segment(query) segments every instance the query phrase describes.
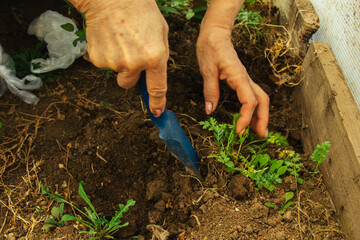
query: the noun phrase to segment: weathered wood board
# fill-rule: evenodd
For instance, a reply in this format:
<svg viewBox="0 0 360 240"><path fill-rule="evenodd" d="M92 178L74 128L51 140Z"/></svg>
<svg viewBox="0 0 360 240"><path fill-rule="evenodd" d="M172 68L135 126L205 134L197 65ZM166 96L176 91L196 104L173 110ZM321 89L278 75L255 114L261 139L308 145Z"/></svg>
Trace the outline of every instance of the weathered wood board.
<svg viewBox="0 0 360 240"><path fill-rule="evenodd" d="M272 4L279 9L279 23L284 26L285 26L290 36L290 51L297 56L304 57L306 53L308 46L308 42L311 37L317 30L320 26L319 18L313 6L309 0L271 0Z"/></svg>
<svg viewBox="0 0 360 240"><path fill-rule="evenodd" d="M360 112L349 90L341 70L331 49L327 43L319 42L312 42L308 50L303 63L304 70L302 75L303 79L301 83L296 90L295 98L301 106L302 116L302 140L304 147L305 153L312 153L316 145L328 140L331 144L330 152L326 161L320 165L320 169L323 175L327 187L330 193L340 219L344 230L348 233L350 239L360 239L360 125Z"/></svg>

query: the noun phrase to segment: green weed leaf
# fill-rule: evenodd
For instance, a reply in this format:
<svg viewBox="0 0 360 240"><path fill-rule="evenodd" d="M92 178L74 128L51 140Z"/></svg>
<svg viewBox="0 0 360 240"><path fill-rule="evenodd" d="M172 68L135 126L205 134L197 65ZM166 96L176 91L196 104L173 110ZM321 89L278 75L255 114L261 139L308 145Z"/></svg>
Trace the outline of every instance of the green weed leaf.
<svg viewBox="0 0 360 240"><path fill-rule="evenodd" d="M56 225L48 224L44 224L46 225L43 225L41 229L45 230L46 229L54 227L56 227Z"/></svg>
<svg viewBox="0 0 360 240"><path fill-rule="evenodd" d="M287 170L287 166L281 166L277 171L277 175L281 176L281 175L285 174L285 173Z"/></svg>
<svg viewBox="0 0 360 240"><path fill-rule="evenodd" d="M77 221L81 220L77 217L67 214L66 214L62 216L61 221L65 222L66 221L77 220Z"/></svg>
<svg viewBox="0 0 360 240"><path fill-rule="evenodd" d="M274 204L270 203L265 203L265 206L272 208L276 208L276 206Z"/></svg>
<svg viewBox="0 0 360 240"><path fill-rule="evenodd" d="M57 207L53 207L51 211L51 214L57 219L59 219L60 213L60 209Z"/></svg>
<svg viewBox="0 0 360 240"><path fill-rule="evenodd" d="M328 141L326 141L321 144L316 146L316 147L313 153L310 158L311 158L311 160L316 162L321 163L326 159L326 155L328 154L330 146L330 142Z"/></svg>
<svg viewBox="0 0 360 240"><path fill-rule="evenodd" d="M51 218L49 218L43 221L50 223L54 225L57 225L58 223L55 219Z"/></svg>
<svg viewBox="0 0 360 240"><path fill-rule="evenodd" d="M285 202L287 202L294 197L294 193L292 192L287 192L285 195Z"/></svg>
<svg viewBox="0 0 360 240"><path fill-rule="evenodd" d="M61 27L62 28L65 30L69 32L73 32L75 28L74 28L73 24L69 23L65 23L67 24L62 24Z"/></svg>
<svg viewBox="0 0 360 240"><path fill-rule="evenodd" d="M98 216L97 215L96 211L90 200L87 196L84 190L83 185L84 184L83 181L80 181L78 191L79 196L86 202L91 209L93 213L87 209L85 208L92 219L93 217L94 219L94 215Z"/></svg>

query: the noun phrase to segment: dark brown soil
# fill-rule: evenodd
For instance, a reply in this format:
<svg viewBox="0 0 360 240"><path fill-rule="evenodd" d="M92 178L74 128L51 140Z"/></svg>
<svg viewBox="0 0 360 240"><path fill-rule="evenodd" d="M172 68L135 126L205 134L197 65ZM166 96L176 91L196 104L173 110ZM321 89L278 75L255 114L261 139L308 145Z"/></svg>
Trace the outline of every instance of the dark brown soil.
<svg viewBox="0 0 360 240"><path fill-rule="evenodd" d="M4 123L0 148L1 159L0 212L0 239L86 239L86 235L77 233L85 228L74 222L68 222L63 227L45 231L40 229L55 203L47 197L40 195L40 184L44 184L81 208L86 206L77 193L79 182L83 179L86 192L101 216L111 217L118 208L118 204L133 198L137 203L123 218L130 223L115 236L116 240L138 235L140 239L151 239L155 228L168 231L169 239L346 239L338 224L335 211L319 173L308 188L310 173L314 167L308 160L308 156L302 156L305 164L301 173L305 182L302 186L296 185L290 176L272 192L265 189L256 190L249 180L241 176L231 176L225 173L224 167L207 156L215 151L214 143L207 131L202 129L198 122L206 119L202 90L202 79L198 69L195 53L195 43L199 27L198 20L187 21L178 16L167 19L170 29L169 38L171 53L168 70L167 108L173 110L201 159L200 171L206 181L201 182L190 174L170 152L159 138L157 129L147 116L137 88L126 90L117 87L114 73L107 80L106 73L97 69L89 62L79 58L69 69L59 71L60 79L46 83L41 91L36 93L40 100L36 107L27 105L8 91L0 100L0 121ZM271 45L274 37L265 35L255 41L239 31L234 34L234 44L241 60L246 66L250 75L271 97L269 130L282 133L287 136L292 148L301 154L300 129L300 115L293 106L291 95L293 89L277 85L270 81L272 70L263 54L265 47ZM4 49L21 51L34 46L36 39L26 34L28 24L47 9L57 10L67 16L68 12L63 1L5 1L0 11L0 42ZM220 104L213 116L220 122L231 122L230 114L238 111L240 107L234 92L222 82ZM297 193L293 204L283 216L265 206L266 202L279 203L283 201L284 193L290 191ZM274 14L273 9L265 7L264 14ZM72 213L71 208L65 207L66 212ZM77 14L71 11L71 16L78 18Z"/></svg>

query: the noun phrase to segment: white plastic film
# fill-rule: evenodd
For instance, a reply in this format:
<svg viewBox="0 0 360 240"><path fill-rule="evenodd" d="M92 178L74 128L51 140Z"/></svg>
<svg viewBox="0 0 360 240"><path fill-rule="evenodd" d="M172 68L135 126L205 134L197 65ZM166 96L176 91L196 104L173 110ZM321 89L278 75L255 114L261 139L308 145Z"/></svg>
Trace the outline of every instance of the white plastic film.
<svg viewBox="0 0 360 240"><path fill-rule="evenodd" d="M329 43L343 72L348 84L350 90L359 108L360 108L360 0L311 0L314 7L320 18L320 29L312 36L312 40L325 42Z"/></svg>

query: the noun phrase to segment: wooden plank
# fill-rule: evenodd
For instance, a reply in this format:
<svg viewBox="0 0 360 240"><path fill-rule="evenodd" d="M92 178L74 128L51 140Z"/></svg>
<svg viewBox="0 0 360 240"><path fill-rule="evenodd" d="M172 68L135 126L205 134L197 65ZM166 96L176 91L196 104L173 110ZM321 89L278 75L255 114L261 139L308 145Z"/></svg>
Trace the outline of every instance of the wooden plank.
<svg viewBox="0 0 360 240"><path fill-rule="evenodd" d="M331 144L330 152L326 161L321 165L320 169L324 177L325 183L330 193L340 219L344 230L348 233L350 239L360 239L360 226L359 222L360 216L360 112L351 94L335 57L330 47L327 43L319 42L312 42L307 53L303 63L304 70L303 75L303 80L296 90L295 97L301 106L302 116L302 139L305 152L309 154L312 153L316 145L321 143L326 140L329 140Z"/></svg>
<svg viewBox="0 0 360 240"><path fill-rule="evenodd" d="M279 15L278 20L280 24L284 26L287 30L290 36L290 49L292 53L298 56L303 57L305 56L308 46L308 42L311 37L317 30L320 26L319 18L310 0L271 0L272 4L279 9Z"/></svg>
<svg viewBox="0 0 360 240"><path fill-rule="evenodd" d="M294 0L291 6L289 14L288 24L287 28L291 36L291 42L290 46L293 53L301 57L305 56L308 46L308 42L311 37L317 30L320 26L319 18L313 6L309 0Z"/></svg>

